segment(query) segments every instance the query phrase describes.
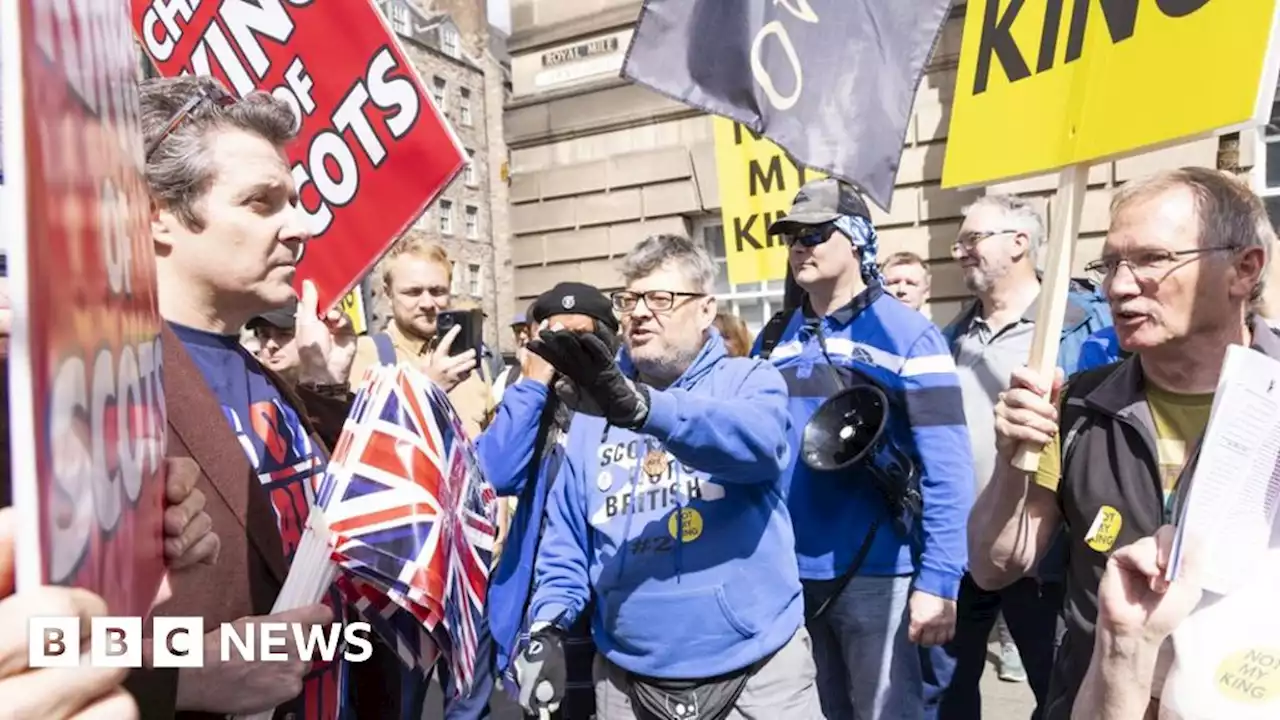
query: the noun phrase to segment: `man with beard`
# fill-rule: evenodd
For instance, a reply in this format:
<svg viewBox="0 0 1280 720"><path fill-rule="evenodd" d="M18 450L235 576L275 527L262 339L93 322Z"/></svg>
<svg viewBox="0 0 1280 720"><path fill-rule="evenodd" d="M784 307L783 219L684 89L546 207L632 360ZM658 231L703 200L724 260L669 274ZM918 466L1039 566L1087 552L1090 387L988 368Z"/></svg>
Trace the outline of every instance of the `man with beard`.
<svg viewBox="0 0 1280 720"><path fill-rule="evenodd" d="M452 266L445 249L435 244L413 242L393 252L384 263L383 279L386 292L391 302L392 319L384 332L360 338L352 374L353 381L359 382L368 367L380 364L410 363L418 368L445 391L461 418L468 435L474 440L489 422L494 406L491 391L494 370L491 356L478 357L474 350L457 353L437 340L437 320L439 313L452 308Z"/></svg>
<svg viewBox="0 0 1280 720"><path fill-rule="evenodd" d="M1041 290L1035 259L1045 240L1045 224L1036 209L1025 199L1007 195L987 195L964 210L964 221L952 246L952 255L961 265L966 285L975 297L944 332L957 365L973 457L976 494L991 480L996 460L994 408L1013 371L1029 362ZM1028 680L1039 705L1044 703L1052 664L1057 616L1064 592L1060 578L1024 578L998 592L983 591L966 575L961 582L955 639L941 652L934 650L929 654L942 694L938 717L944 720L982 717L979 683L985 667L987 642L994 624L998 629L1001 647L998 670L1003 680ZM1088 320L1083 309L1069 303L1063 325L1068 334ZM1073 352L1064 345L1063 355Z"/></svg>
<svg viewBox="0 0 1280 720"><path fill-rule="evenodd" d="M626 289L613 294L613 308L623 316L625 346L619 355L598 335L567 330L544 331L529 346L569 380L579 401L546 514L546 531L538 551L530 610L531 640L518 661L521 703L529 713L556 707L564 696L566 671L563 637L589 611L597 649L594 672L597 716L602 720L628 720L670 713L676 706L705 717L752 717L809 720L820 717L782 472L789 460L789 422L783 378L763 360L729 357L715 324L714 265L703 249L680 236L658 235L639 243L622 262Z"/></svg>

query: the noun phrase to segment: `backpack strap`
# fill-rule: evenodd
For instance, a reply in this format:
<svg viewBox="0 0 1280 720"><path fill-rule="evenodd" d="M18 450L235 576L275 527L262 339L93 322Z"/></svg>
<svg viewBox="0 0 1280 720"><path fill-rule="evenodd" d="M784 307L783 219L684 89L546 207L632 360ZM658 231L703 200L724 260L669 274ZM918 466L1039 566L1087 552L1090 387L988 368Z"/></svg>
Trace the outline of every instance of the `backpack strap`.
<svg viewBox="0 0 1280 720"><path fill-rule="evenodd" d="M761 346L757 356L767 361L785 331L791 312L787 310L781 310L774 314L762 330L761 337Z"/></svg>
<svg viewBox="0 0 1280 720"><path fill-rule="evenodd" d="M372 336L377 352L378 360L381 365L388 366L394 366L398 363L393 342L390 335L385 332L377 333Z"/></svg>

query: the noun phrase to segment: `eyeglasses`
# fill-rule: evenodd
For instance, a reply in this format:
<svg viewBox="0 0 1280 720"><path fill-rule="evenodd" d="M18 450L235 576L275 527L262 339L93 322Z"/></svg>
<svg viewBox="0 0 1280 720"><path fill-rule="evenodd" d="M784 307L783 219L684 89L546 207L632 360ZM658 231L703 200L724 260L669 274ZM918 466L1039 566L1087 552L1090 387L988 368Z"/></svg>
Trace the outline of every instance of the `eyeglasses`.
<svg viewBox="0 0 1280 720"><path fill-rule="evenodd" d="M1201 255L1205 253L1220 251L1233 251L1239 248L1228 246L1215 246L1178 251L1156 250L1139 252L1132 257L1125 258L1117 257L1103 257L1086 265L1085 269L1095 281L1104 282L1113 277L1121 265L1127 266L1139 280L1156 280L1176 268L1175 262L1181 257Z"/></svg>
<svg viewBox="0 0 1280 720"><path fill-rule="evenodd" d="M838 229L832 222L817 226L812 226L809 230L796 233L786 233L782 235L783 242L789 248L798 243L805 247L814 247L825 243Z"/></svg>
<svg viewBox="0 0 1280 720"><path fill-rule="evenodd" d="M180 124L197 111L204 103L208 102L220 107L227 107L236 103L235 98L214 85L205 84L200 86L199 92L188 100L174 115L165 126L164 130L147 145L145 155L145 160L150 162L151 157L167 137L174 132Z"/></svg>
<svg viewBox="0 0 1280 720"><path fill-rule="evenodd" d="M951 244L952 250L956 250L962 247L966 250L972 250L981 241L995 236L1009 234L1015 234L1023 231L1012 229L979 231L962 234Z"/></svg>
<svg viewBox="0 0 1280 720"><path fill-rule="evenodd" d="M618 291L611 295L612 306L616 310L623 313L631 313L637 306L642 298L647 308L653 312L665 312L672 309L677 297L705 297L706 293L694 293L653 290L642 293L627 291Z"/></svg>

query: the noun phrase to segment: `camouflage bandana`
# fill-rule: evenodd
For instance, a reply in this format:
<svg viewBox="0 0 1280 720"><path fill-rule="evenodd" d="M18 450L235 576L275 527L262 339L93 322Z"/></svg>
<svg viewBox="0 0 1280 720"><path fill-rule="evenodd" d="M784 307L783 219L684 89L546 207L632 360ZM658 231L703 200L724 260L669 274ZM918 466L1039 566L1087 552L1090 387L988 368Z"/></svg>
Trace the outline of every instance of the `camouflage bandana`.
<svg viewBox="0 0 1280 720"><path fill-rule="evenodd" d="M853 245L859 252L862 278L865 283L870 284L874 281L883 285L883 279L877 259L878 245L878 237L874 227L868 219L860 216L852 216L846 215L839 217L832 221L836 228L850 238Z"/></svg>

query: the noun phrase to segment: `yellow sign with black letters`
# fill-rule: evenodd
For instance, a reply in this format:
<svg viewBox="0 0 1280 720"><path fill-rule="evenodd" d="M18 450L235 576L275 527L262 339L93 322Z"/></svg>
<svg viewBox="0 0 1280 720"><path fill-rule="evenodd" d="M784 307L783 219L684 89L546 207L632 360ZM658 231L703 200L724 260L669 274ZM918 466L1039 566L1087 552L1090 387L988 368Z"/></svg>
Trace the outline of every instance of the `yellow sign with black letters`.
<svg viewBox="0 0 1280 720"><path fill-rule="evenodd" d="M970 0L966 9L956 91L943 171L943 187L976 185L1095 162L1198 137L1266 124L1274 97L1280 48L1276 39L1280 16L1276 0Z"/></svg>
<svg viewBox="0 0 1280 720"><path fill-rule="evenodd" d="M358 286L342 297L339 307L343 313L347 315L351 322L353 330L357 335L363 334L368 330L362 289Z"/></svg>
<svg viewBox="0 0 1280 720"><path fill-rule="evenodd" d="M768 235L768 228L776 219L785 215L800 187L809 181L821 178L826 175L798 165L780 148L768 139L756 136L740 124L718 116L713 118L717 174L724 229L724 239L729 282L735 284L782 280L786 277L787 250L780 238Z"/></svg>

